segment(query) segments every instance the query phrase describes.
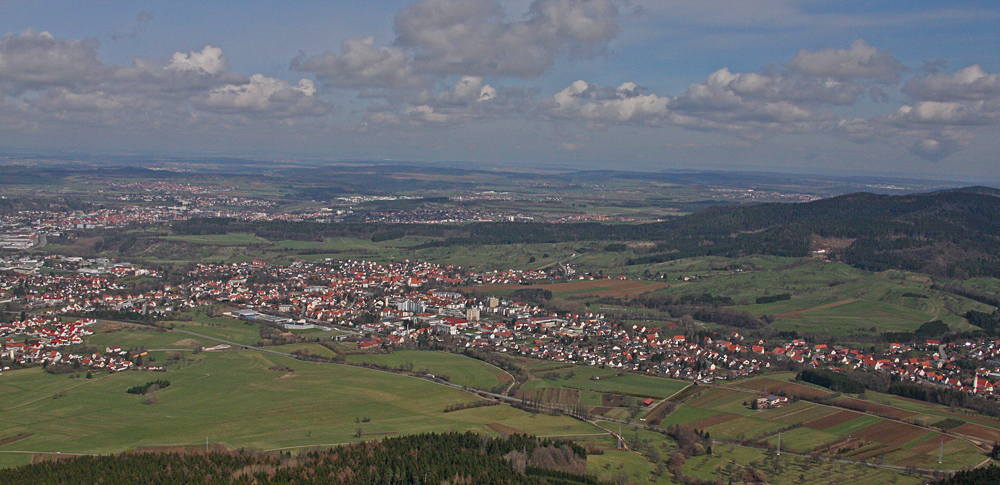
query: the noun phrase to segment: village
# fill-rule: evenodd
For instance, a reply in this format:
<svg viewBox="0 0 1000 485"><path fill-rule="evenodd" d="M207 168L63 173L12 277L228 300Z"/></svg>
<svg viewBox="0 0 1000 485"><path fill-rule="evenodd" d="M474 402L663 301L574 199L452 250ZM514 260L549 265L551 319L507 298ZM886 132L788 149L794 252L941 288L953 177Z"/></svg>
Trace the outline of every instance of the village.
<svg viewBox="0 0 1000 485"><path fill-rule="evenodd" d="M414 199L419 197L340 197L332 207L297 208L293 211L280 210L274 202L260 198L231 195L232 187L212 185L204 186L162 182L105 182L106 187L126 192L106 194L107 203L86 208L65 207L46 210L23 210L0 213L0 249L24 250L44 246L46 237L59 237L70 231L138 227L179 222L195 218L227 218L243 222L300 221L426 224L436 224L470 222L529 221L536 219L526 214L474 209L437 208L387 209L365 205L370 203Z"/></svg>
<svg viewBox="0 0 1000 485"><path fill-rule="evenodd" d="M311 328L344 330L360 351L378 352L436 342L451 348L468 349L646 373L706 383L740 378L780 369L852 369L887 375L898 381L923 384L993 398L995 381L1000 380L1000 340L938 342L933 340L890 344L879 352L797 340L770 342L733 332L684 330L672 321L656 328L617 322L599 313L556 313L537 305L502 298L470 296L454 288L496 283L541 283L574 278L596 278L589 275L567 275L561 270L515 270L478 273L455 266L408 261L385 264L363 261L325 259L310 263L298 262L284 266L261 262L195 264L179 283L166 284L159 272L109 260L50 256L41 261L9 260L0 284L0 304L13 304L34 312L8 313L0 327L4 347L0 356L18 365L61 364L116 371L138 368L136 356L110 347L106 353L85 355L64 352L67 347L83 344L96 320L87 316L101 311L153 321L194 308L223 304L232 308L229 316L289 330ZM22 275L10 268L50 268L54 271ZM978 362L976 369L960 364L959 360Z"/></svg>

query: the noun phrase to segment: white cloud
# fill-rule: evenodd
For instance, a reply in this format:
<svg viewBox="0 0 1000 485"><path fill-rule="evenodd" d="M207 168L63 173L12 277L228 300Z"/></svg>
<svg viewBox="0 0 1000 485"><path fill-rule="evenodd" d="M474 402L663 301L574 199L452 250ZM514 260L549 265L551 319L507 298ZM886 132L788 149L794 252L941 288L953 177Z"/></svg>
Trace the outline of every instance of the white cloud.
<svg viewBox="0 0 1000 485"><path fill-rule="evenodd" d="M218 74L227 70L226 61L221 48L209 46L204 47L200 52L191 51L188 55L181 52L176 52L172 55L170 63L164 68L169 70L188 71L200 71L210 74Z"/></svg>
<svg viewBox="0 0 1000 485"><path fill-rule="evenodd" d="M483 77L478 76L462 76L455 85L452 91L443 93L437 97L437 102L448 104L462 104L479 103L492 100L497 97L497 90L491 86L484 83Z"/></svg>
<svg viewBox="0 0 1000 485"><path fill-rule="evenodd" d="M48 32L37 33L31 30L27 30L18 35L7 35L0 39L0 84L15 92L52 86L70 87L96 81L108 71L101 63L97 55L98 42L94 39L76 40L64 40L56 38Z"/></svg>
<svg viewBox="0 0 1000 485"><path fill-rule="evenodd" d="M76 93L64 88L56 88L47 91L40 99L33 101L35 105L45 110L54 112L63 111L95 112L116 111L129 107L135 107L136 102L125 96L109 94L102 91L97 91L85 93Z"/></svg>
<svg viewBox="0 0 1000 485"><path fill-rule="evenodd" d="M945 138L936 139L934 138L922 138L915 141L909 148L910 153L932 161L940 161L962 150L965 144L956 140Z"/></svg>
<svg viewBox="0 0 1000 485"><path fill-rule="evenodd" d="M640 89L633 83L624 83L616 89L610 90L580 80L575 82L552 97L550 113L558 117L605 123L642 123L653 124L662 123L669 114L668 105L672 99L651 94L642 94Z"/></svg>
<svg viewBox="0 0 1000 485"><path fill-rule="evenodd" d="M308 57L302 54L290 63L293 70L316 73L318 79L333 87L348 89L395 89L431 86L435 82L451 76L495 76L536 77L547 71L561 54L573 57L592 57L604 51L608 43L618 35L618 8L612 0L534 0L523 20L508 21L500 4L494 0L418 0L399 11L394 20L395 39L391 46L377 47L373 37L343 40L340 55L327 51L318 56Z"/></svg>
<svg viewBox="0 0 1000 485"><path fill-rule="evenodd" d="M317 88L311 79L303 79L291 86L287 81L258 74L250 77L227 69L225 56L220 48L208 46L197 52L176 52L168 59L135 58L130 66L105 65L97 58L97 41L61 40L47 33L25 32L19 35L9 35L0 40L0 93L7 93L11 102L19 103L23 115L41 123L47 120L73 120L83 123L120 123L124 125L149 122L158 125L189 122L197 111L214 113L216 123L231 115L254 114L253 120L280 119L321 116L331 112L332 107L315 96Z"/></svg>
<svg viewBox="0 0 1000 485"><path fill-rule="evenodd" d="M924 101L913 106L903 105L891 119L908 122L921 123L940 123L951 124L966 123L972 121L975 115L976 110L968 109L962 103L952 102L946 102Z"/></svg>
<svg viewBox="0 0 1000 485"><path fill-rule="evenodd" d="M904 69L901 63L888 53L872 46L863 40L859 39L852 43L848 49L835 49L831 48L823 49L813 52L803 49L788 63L791 70L810 76L831 78L845 80L860 78L865 79L873 79L886 82L893 82L898 81Z"/></svg>
<svg viewBox="0 0 1000 485"><path fill-rule="evenodd" d="M302 55L292 61L290 69L316 73L318 78L329 85L339 88L404 88L422 85L425 81L415 73L410 55L398 47L375 47L373 35L362 39L349 38L342 42L340 56L328 51L321 55L309 58Z"/></svg>
<svg viewBox="0 0 1000 485"><path fill-rule="evenodd" d="M396 45L414 50L418 70L439 75L458 74L534 77L542 74L554 63L557 56L564 51L579 57L589 57L601 52L618 33L618 8L611 0L537 0L530 5L526 20L505 21L501 5L493 0L420 0L400 10L395 19Z"/></svg>
<svg viewBox="0 0 1000 485"><path fill-rule="evenodd" d="M1000 97L1000 74L989 74L977 63L950 74L943 74L937 73L919 77L910 80L903 86L903 92L914 99L940 101L980 100Z"/></svg>
<svg viewBox="0 0 1000 485"><path fill-rule="evenodd" d="M403 115L413 121L415 121L442 124L450 121L450 117L446 114L436 112L433 107L426 105L420 105L408 108L404 111Z"/></svg>
<svg viewBox="0 0 1000 485"><path fill-rule="evenodd" d="M294 116L322 116L330 111L329 105L313 97L316 90L312 80L302 79L294 87L284 80L267 77L261 74L254 74L246 84L221 86L211 90L198 106L208 110L229 113L251 113L285 117Z"/></svg>

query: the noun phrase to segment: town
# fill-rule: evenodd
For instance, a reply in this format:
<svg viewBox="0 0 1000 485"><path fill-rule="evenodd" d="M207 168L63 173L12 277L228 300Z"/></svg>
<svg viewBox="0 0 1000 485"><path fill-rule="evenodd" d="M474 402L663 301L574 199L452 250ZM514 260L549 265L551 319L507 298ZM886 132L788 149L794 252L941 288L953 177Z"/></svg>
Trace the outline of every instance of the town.
<svg viewBox="0 0 1000 485"><path fill-rule="evenodd" d="M453 349L468 349L651 374L705 383L751 376L774 370L803 369L848 369L888 376L895 381L920 384L994 399L994 385L1000 378L1000 341L991 339L942 342L927 340L889 344L880 350L853 348L798 339L768 341L732 331L713 331L669 321L656 328L624 323L600 313L557 313L540 305L458 291L486 284L513 283L530 290L532 284L600 277L558 269L475 272L456 266L407 261L386 264L364 261L325 259L281 265L257 261L238 263L198 263L182 274L169 275L125 262L53 255L40 260L9 259L4 262L0 302L8 310L0 328L4 357L11 365L54 364L115 371L137 368L163 370L135 362L142 349L123 352L120 348L84 355L64 351L83 342L100 312L150 323L193 308L222 305L229 308L227 315L287 331L308 328L337 329L361 351L378 352L436 344Z"/></svg>

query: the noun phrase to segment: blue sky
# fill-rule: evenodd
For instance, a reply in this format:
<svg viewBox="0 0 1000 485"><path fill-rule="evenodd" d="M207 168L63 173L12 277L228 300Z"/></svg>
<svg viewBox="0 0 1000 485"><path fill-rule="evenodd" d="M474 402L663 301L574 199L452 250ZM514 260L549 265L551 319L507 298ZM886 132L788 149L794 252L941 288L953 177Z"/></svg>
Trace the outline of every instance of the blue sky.
<svg viewBox="0 0 1000 485"><path fill-rule="evenodd" d="M0 2L0 151L11 153L269 157L274 159L452 161L485 168L538 167L656 170L694 168L850 174L890 174L996 181L1000 115L1000 7L996 2L850 1L495 0L154 2L15 1Z"/></svg>

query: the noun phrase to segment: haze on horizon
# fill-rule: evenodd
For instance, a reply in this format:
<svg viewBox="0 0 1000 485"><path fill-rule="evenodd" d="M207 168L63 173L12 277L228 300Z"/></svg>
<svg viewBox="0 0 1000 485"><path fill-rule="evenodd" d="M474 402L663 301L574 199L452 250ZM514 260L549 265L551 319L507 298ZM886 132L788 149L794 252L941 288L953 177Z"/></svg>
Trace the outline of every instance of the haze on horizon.
<svg viewBox="0 0 1000 485"><path fill-rule="evenodd" d="M990 1L937 2L833 1L514 0L304 1L290 4L256 1L179 2L145 0L131 3L10 0L0 3L0 152L12 153L246 157L467 162L470 168L547 166L655 170L695 168L841 174L878 174L996 180L1000 116L1000 5Z"/></svg>

